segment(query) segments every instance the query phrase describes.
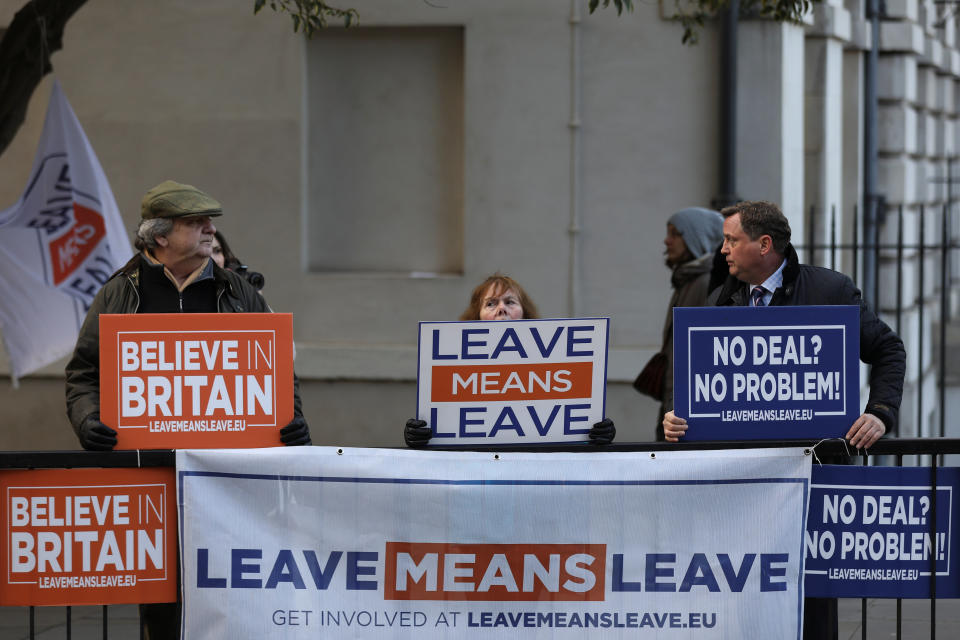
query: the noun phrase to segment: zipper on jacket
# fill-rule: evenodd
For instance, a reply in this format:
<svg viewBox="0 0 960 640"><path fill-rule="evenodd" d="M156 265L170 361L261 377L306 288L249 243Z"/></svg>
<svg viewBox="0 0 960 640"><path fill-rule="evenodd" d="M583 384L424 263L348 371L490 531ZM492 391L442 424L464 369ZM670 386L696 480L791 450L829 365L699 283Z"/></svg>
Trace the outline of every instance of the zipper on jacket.
<svg viewBox="0 0 960 640"><path fill-rule="evenodd" d="M138 289L136 285L133 280L133 278L126 274L123 275L131 286L136 300L136 304L134 308L133 313L137 313L141 302Z"/></svg>

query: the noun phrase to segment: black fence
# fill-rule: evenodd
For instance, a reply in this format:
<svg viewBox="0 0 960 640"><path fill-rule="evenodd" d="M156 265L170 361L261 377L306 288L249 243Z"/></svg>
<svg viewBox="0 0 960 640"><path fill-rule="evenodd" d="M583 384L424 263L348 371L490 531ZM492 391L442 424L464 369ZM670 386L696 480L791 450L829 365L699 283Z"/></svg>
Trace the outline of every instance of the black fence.
<svg viewBox="0 0 960 640"><path fill-rule="evenodd" d="M948 198L945 204L934 206L920 205L914 208L880 206L880 224L874 225L873 237L864 239L859 211L854 206L842 229L836 207L828 212L811 208L805 220L807 242L796 245L803 262L824 266L847 273L863 291L864 299L888 321L906 345L908 362L916 366L917 375L912 385L907 381L913 409L912 415L900 415L900 424L915 424L913 434L946 436L946 398L948 370L950 365L948 331L951 320L951 296L960 283L954 272L955 259L952 254L960 245L954 237L954 218L957 214L957 206ZM864 289L863 275L865 260L876 264L876 275L869 289ZM925 397L924 383L931 374L936 377L935 397ZM936 428L923 429L932 408L938 409ZM908 313L916 313L915 327L907 328L905 318ZM928 356L925 346L931 337L936 347ZM909 285L916 287L912 292L904 293ZM935 334L927 336L928 324ZM952 185L948 184L948 194L952 193ZM892 435L899 435L899 428Z"/></svg>
<svg viewBox="0 0 960 640"><path fill-rule="evenodd" d="M780 447L787 446L809 448L815 460L826 459L854 464L885 466L903 466L906 457L927 461L931 479L931 523L936 523L937 505L936 497L937 469L943 465L944 456L960 454L960 439L932 438L903 439L888 438L877 442L869 452L852 450L841 440L809 441L770 441L672 443L615 443L602 448L561 446L546 448L526 449L543 453L581 451L642 452L654 457L660 452L683 450L703 450ZM103 452L61 451L57 452L0 452L0 470L66 468L106 468L175 467L175 453L171 451L125 451ZM936 571L931 571L931 592L933 596L929 601L930 639L936 639L937 622ZM23 630L13 637L36 638L37 608L25 607ZM867 598L861 601L861 638L867 640L871 626ZM902 600L896 601L896 639L904 638ZM74 637L72 626L73 607L64 607L65 639L70 640ZM109 640L110 607L102 606L101 638ZM141 639L145 636L142 618L139 626ZM81 640L94 637L87 632ZM495 446L481 450L498 451ZM913 632L908 637L921 637Z"/></svg>

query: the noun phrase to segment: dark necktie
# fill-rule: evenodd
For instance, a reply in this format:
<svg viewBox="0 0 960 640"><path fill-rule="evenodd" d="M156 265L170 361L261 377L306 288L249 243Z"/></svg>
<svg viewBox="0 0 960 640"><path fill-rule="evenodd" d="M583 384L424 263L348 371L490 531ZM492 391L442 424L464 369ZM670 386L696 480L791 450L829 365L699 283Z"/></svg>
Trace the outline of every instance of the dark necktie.
<svg viewBox="0 0 960 640"><path fill-rule="evenodd" d="M765 288L761 286L756 286L752 291L751 296L752 302L754 307L760 307L765 306L763 298L766 292Z"/></svg>

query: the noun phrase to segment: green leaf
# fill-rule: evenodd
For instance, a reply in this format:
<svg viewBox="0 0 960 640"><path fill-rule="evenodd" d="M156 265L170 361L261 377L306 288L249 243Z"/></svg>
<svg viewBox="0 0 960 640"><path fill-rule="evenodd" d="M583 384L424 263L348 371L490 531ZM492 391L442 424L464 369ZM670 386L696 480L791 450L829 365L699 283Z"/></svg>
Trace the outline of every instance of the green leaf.
<svg viewBox="0 0 960 640"><path fill-rule="evenodd" d="M254 11L255 16L261 9L262 9L265 4L265 0L255 0Z"/></svg>
<svg viewBox="0 0 960 640"><path fill-rule="evenodd" d="M599 0L589 0L588 9L589 7L589 13L593 13L597 8L598 6Z"/></svg>

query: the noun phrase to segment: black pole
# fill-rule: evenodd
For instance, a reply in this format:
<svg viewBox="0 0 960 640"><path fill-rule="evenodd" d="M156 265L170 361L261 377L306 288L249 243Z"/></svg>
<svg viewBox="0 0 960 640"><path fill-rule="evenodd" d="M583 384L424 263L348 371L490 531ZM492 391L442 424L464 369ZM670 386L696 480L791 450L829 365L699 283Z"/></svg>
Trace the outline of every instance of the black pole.
<svg viewBox="0 0 960 640"><path fill-rule="evenodd" d="M896 598L896 636L897 640L901 640L902 636L902 598ZM896 457L896 467L903 467L903 456L899 454Z"/></svg>
<svg viewBox="0 0 960 640"><path fill-rule="evenodd" d="M900 204L898 208L896 261L897 265L897 283L896 306L896 331L898 335L902 336L902 326L903 304L902 298L903 290L903 256L904 252L903 231L904 219L903 204Z"/></svg>
<svg viewBox="0 0 960 640"><path fill-rule="evenodd" d="M842 267L838 268L837 261L837 222L836 205L832 205L831 210L830 239L830 268L837 271L841 271Z"/></svg>
<svg viewBox="0 0 960 640"><path fill-rule="evenodd" d="M924 276L925 250L925 209L922 204L920 208L918 255L919 264L918 272L918 294L917 298L918 310L917 373L917 437L924 437L923 420L923 385L924 373L923 369L924 363L923 353L924 327L924 294L925 280Z"/></svg>
<svg viewBox="0 0 960 640"><path fill-rule="evenodd" d="M863 237L865 244L871 242L877 236L879 195L877 189L878 133L877 129L878 111L877 84L879 57L880 0L867 0L866 15L871 24L871 45L865 58L864 91L864 195ZM875 252L865 251L864 259L863 291L865 296L873 294L876 290L877 272ZM870 303L877 307L877 300L869 300Z"/></svg>
<svg viewBox="0 0 960 640"><path fill-rule="evenodd" d="M859 264L858 260L859 254L859 208L855 205L853 209L853 214L852 259L852 280L863 290L863 283L859 281Z"/></svg>
<svg viewBox="0 0 960 640"><path fill-rule="evenodd" d="M931 457L931 507L929 511L930 517L929 529L931 538L930 581L930 616L931 640L935 640L936 634L936 611L937 573L936 569L937 557L937 516L938 456L934 453Z"/></svg>
<svg viewBox="0 0 960 640"><path fill-rule="evenodd" d="M945 437L945 416L946 400L945 396L946 350L946 327L948 320L948 250L949 246L948 235L948 217L949 205L945 203L942 208L941 241L940 312L939 341L939 374L938 378L939 406L939 437Z"/></svg>
<svg viewBox="0 0 960 640"><path fill-rule="evenodd" d="M872 227L873 233L873 249L871 253L874 272L872 300L870 302L878 316L880 313L879 276L880 240L880 225L875 223ZM874 203L874 209L875 213L879 213L885 205L882 197L878 197Z"/></svg>
<svg viewBox="0 0 960 640"><path fill-rule="evenodd" d="M722 37L720 57L721 94L719 108L720 115L719 146L719 193L710 204L718 210L739 202L740 198L737 194L737 167L736 163L737 139L737 67L739 0L730 0L728 8L722 13Z"/></svg>
<svg viewBox="0 0 960 640"><path fill-rule="evenodd" d="M861 636L862 640L868 640L868 636L867 632L868 626L867 610L868 604L868 599L864 596L861 600ZM862 465L867 467L869 462L869 457L866 449L863 450Z"/></svg>

